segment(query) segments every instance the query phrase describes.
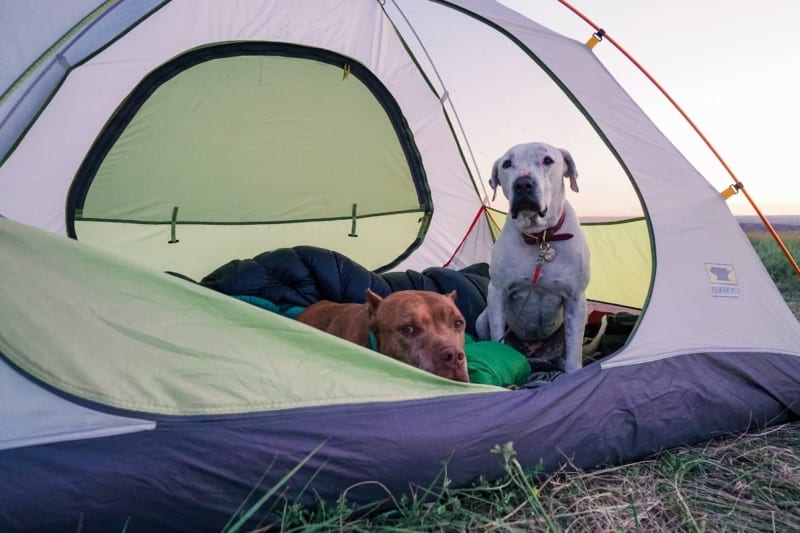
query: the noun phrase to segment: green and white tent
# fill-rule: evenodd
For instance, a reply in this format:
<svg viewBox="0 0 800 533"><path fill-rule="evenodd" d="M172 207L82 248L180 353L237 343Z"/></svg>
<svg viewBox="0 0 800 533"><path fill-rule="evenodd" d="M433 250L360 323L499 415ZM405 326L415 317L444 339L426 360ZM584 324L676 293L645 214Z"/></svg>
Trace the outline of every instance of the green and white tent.
<svg viewBox="0 0 800 533"><path fill-rule="evenodd" d="M397 492L432 481L447 457L454 483L502 473L488 453L494 444L514 441L521 460L553 470L566 461L585 467L637 458L664 448L796 417L800 412L800 327L719 194L654 125L584 44L558 34L493 1L256 0L229 3L207 0L7 2L0 17L0 211L0 470L15 481L0 488L0 529L70 527L133 528L219 529L260 480L269 488L316 449L287 490L288 497L335 499L344 489L362 481L377 481ZM284 247L311 245L334 250L375 271L466 266L489 259L496 220L502 224L504 205L492 201L485 186L492 161L509 146L536 139L569 149L577 163L582 193L569 197L579 214L599 214L611 191L627 207L614 223L584 225L592 255L589 300L642 312L633 334L617 353L543 387L517 390L449 382L163 272L172 270L197 280L224 262ZM376 484L349 493L361 502L382 496ZM198 486L214 495L197 499Z"/></svg>

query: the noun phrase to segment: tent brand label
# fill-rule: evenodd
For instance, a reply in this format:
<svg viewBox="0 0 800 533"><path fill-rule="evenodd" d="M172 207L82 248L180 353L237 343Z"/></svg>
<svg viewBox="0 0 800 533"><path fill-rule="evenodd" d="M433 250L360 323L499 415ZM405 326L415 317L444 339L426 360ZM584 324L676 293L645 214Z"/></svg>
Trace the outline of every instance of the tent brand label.
<svg viewBox="0 0 800 533"><path fill-rule="evenodd" d="M741 290L739 286L712 285L711 292L713 297L726 298L741 298Z"/></svg>
<svg viewBox="0 0 800 533"><path fill-rule="evenodd" d="M738 280L733 265L713 263L707 263L705 264L708 277L711 284L711 291L712 297L731 298L741 298L741 289L738 285Z"/></svg>

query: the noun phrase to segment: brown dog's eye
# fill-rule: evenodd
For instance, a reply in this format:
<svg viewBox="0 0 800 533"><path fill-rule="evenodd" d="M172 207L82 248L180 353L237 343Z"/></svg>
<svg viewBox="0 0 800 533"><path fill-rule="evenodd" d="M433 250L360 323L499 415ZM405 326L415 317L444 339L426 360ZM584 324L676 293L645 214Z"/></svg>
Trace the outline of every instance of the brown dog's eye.
<svg viewBox="0 0 800 533"><path fill-rule="evenodd" d="M510 160L504 160L502 164L502 168L506 169L512 166L510 165L512 164Z"/></svg>
<svg viewBox="0 0 800 533"><path fill-rule="evenodd" d="M552 165L555 161L549 156L545 156L543 160L543 164L547 166Z"/></svg>
<svg viewBox="0 0 800 533"><path fill-rule="evenodd" d="M413 336L417 331L417 330L414 326L410 325L405 325L407 326L402 326L398 329L401 334L405 336Z"/></svg>
<svg viewBox="0 0 800 533"><path fill-rule="evenodd" d="M463 328L464 324L464 323L462 320L458 319L454 321L454 328L459 330Z"/></svg>

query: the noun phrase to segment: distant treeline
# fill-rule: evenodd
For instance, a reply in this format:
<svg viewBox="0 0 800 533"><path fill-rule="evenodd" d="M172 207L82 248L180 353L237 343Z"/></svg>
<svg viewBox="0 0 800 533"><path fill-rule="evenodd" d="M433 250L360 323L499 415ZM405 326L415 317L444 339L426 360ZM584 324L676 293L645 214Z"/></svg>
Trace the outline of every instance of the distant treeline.
<svg viewBox="0 0 800 533"><path fill-rule="evenodd" d="M746 233L755 232L766 232L767 230L765 226L761 223L752 223L748 222L739 224ZM770 223L777 233L782 233L800 230L800 225L790 224L774 223L770 222Z"/></svg>
<svg viewBox="0 0 800 533"><path fill-rule="evenodd" d="M775 216L767 216L770 223L775 230L780 233L800 230L800 215L777 215ZM759 232L766 231L766 228L757 216L737 216L740 225L745 232Z"/></svg>

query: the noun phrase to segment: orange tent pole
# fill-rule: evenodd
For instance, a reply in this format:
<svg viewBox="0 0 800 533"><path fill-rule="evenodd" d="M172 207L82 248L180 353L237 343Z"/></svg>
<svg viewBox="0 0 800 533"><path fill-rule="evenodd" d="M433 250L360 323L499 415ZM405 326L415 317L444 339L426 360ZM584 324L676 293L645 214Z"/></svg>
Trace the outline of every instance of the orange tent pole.
<svg viewBox="0 0 800 533"><path fill-rule="evenodd" d="M732 188L734 192L742 191L760 219L798 275L800 276L800 267L791 254L774 228L752 199L745 189L742 183L707 138L681 107L639 62L601 28L573 6L567 0L557 0L592 27L596 32L586 45L592 48L601 40L606 39L644 74L681 115L698 135L722 165L734 182Z"/></svg>

